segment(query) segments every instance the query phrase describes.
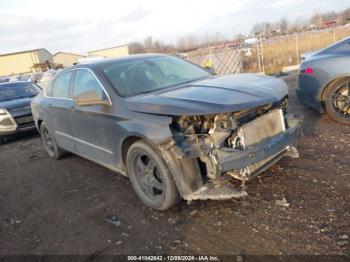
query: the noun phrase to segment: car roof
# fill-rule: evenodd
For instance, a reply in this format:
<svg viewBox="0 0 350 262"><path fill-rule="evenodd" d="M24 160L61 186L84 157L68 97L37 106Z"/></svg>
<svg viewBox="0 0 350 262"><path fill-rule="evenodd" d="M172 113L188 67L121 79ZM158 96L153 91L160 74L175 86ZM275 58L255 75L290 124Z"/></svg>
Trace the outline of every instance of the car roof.
<svg viewBox="0 0 350 262"><path fill-rule="evenodd" d="M84 62L71 67L69 69L76 68L87 66L94 66L98 67L110 64L114 64L119 63L132 61L137 60L141 60L149 58L156 57L169 56L165 54L151 53L146 53L142 54L135 54L124 56L114 58L96 59L97 60L84 61Z"/></svg>
<svg viewBox="0 0 350 262"><path fill-rule="evenodd" d="M143 53L141 54L135 54L117 57L115 58L107 58L89 61L89 60L83 62L66 68L56 74L52 80L66 72L74 69L85 68L98 68L103 67L109 65L113 65L119 63L127 62L137 60L141 60L149 58L158 57L163 57L170 56L166 54L152 53Z"/></svg>

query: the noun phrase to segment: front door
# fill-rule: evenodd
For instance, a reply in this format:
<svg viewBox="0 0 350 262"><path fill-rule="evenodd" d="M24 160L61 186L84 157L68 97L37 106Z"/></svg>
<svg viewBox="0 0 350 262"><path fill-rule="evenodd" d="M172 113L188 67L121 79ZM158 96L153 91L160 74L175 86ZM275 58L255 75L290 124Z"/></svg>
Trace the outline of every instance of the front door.
<svg viewBox="0 0 350 262"><path fill-rule="evenodd" d="M87 69L78 69L76 72L73 84L72 97L75 98L79 95L93 91L98 95L100 99L108 101L110 105L101 105L79 106L75 104L72 114L72 127L73 133L76 143L76 149L78 154L91 160L108 166L112 166L115 165L115 158L113 150L114 137L117 134L113 134L113 117L111 103L109 96L103 88L100 82L93 72Z"/></svg>

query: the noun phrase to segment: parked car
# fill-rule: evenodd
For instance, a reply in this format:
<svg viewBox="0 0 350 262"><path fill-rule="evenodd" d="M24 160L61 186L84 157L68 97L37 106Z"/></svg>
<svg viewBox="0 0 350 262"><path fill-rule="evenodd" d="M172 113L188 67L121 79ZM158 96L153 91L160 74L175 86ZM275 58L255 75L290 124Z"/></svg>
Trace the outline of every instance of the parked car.
<svg viewBox="0 0 350 262"><path fill-rule="evenodd" d="M28 82L8 82L4 83L0 83L0 144L7 136L19 133L36 129L31 110L30 105L31 99L39 93L40 91L39 87L32 83Z"/></svg>
<svg viewBox="0 0 350 262"><path fill-rule="evenodd" d="M331 118L345 124L350 124L350 37L347 38L321 50L302 55L302 61L300 65L299 79L298 82L297 95L302 104L315 109L320 113L327 112Z"/></svg>
<svg viewBox="0 0 350 262"><path fill-rule="evenodd" d="M186 61L171 56L156 54L143 54L114 59L109 59L76 65L57 74L44 94L39 95L31 102L36 125L41 134L44 146L51 158L58 159L67 151L75 153L129 177L136 193L146 206L161 210L168 209L177 203L180 197L189 201L197 199L225 199L247 195L244 189L229 185L235 178L244 182L265 170L284 156L298 157L298 151L291 145L299 134L299 125L290 126L287 120L287 87L283 81L272 77L249 74L241 74L224 76L213 76L203 69Z"/></svg>

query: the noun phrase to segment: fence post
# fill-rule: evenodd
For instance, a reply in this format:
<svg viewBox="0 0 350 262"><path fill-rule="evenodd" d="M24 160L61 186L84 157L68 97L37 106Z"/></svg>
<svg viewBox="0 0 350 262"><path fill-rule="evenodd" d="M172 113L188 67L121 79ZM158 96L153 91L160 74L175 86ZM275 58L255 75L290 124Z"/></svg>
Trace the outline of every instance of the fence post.
<svg viewBox="0 0 350 262"><path fill-rule="evenodd" d="M299 35L295 34L296 48L297 63L299 64L300 63L299 58L299 47L298 40L298 36Z"/></svg>
<svg viewBox="0 0 350 262"><path fill-rule="evenodd" d="M260 40L261 54L262 58L261 56L262 69L264 74L265 74L264 59L263 49L262 42L262 37L260 32Z"/></svg>
<svg viewBox="0 0 350 262"><path fill-rule="evenodd" d="M334 44L336 41L336 33L337 32L333 31L333 38Z"/></svg>
<svg viewBox="0 0 350 262"><path fill-rule="evenodd" d="M258 62L259 72L261 72L260 56L259 51L259 43L258 41L256 45L257 53L257 58Z"/></svg>

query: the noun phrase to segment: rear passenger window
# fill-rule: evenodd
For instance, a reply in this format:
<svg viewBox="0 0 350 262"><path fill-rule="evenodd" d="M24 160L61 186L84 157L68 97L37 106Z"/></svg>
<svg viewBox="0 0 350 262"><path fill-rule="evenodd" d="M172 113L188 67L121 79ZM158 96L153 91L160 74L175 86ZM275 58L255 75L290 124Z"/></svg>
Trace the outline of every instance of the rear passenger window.
<svg viewBox="0 0 350 262"><path fill-rule="evenodd" d="M90 72L86 70L77 70L75 77L73 88L73 97L75 98L80 95L86 93L93 91L96 93L99 98L103 100L107 99L107 97L104 91L94 75Z"/></svg>
<svg viewBox="0 0 350 262"><path fill-rule="evenodd" d="M55 79L52 89L52 95L53 97L62 98L69 98L69 87L73 72L74 71L70 71L59 76Z"/></svg>

